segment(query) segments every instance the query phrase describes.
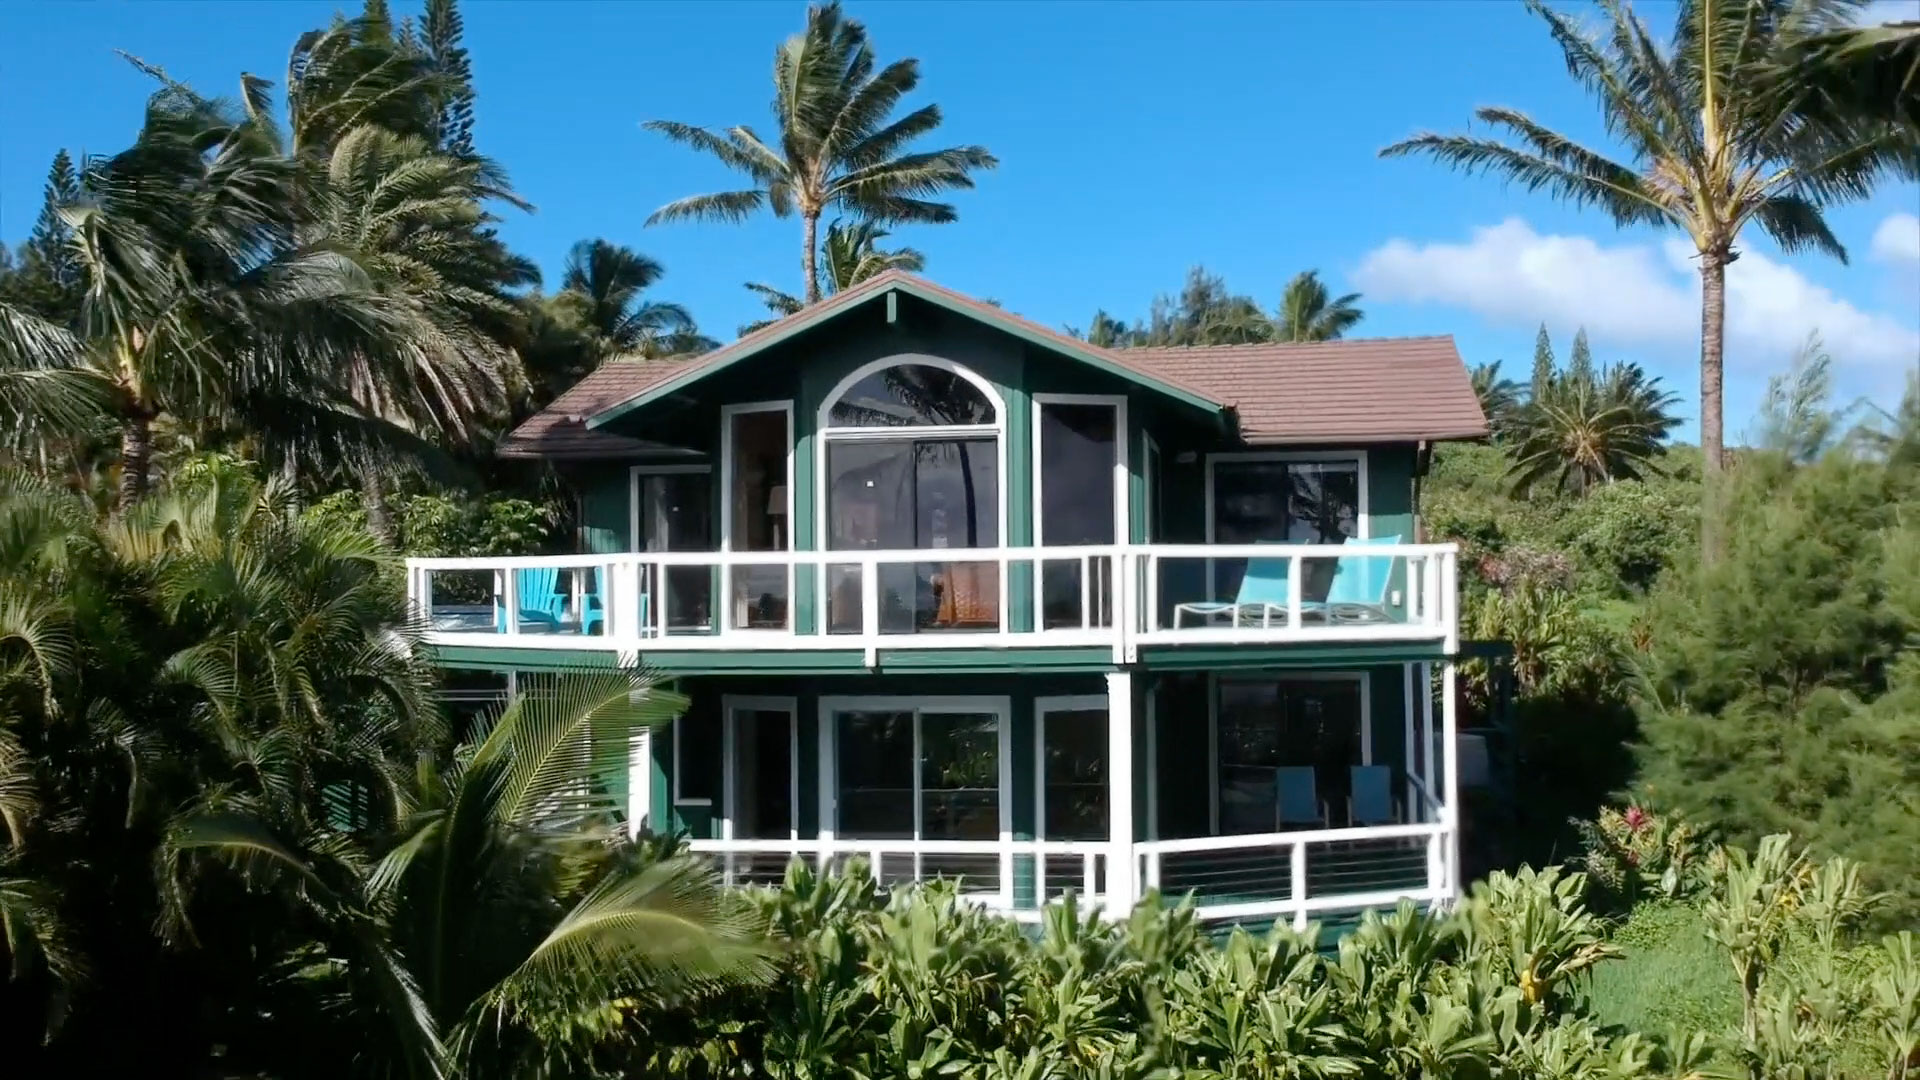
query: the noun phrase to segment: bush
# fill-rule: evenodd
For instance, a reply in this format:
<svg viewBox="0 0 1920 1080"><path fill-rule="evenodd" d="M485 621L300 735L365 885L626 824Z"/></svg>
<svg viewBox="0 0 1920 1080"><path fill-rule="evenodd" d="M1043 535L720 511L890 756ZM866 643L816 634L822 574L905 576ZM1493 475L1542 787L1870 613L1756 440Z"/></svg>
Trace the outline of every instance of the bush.
<svg viewBox="0 0 1920 1080"><path fill-rule="evenodd" d="M561 516L557 507L514 497L487 496L479 497L425 494L395 497L392 501L399 531L401 553L410 556L480 556L537 554L554 548ZM345 522L363 530L366 526L365 510L358 491L338 491L319 501L307 512L320 520Z"/></svg>

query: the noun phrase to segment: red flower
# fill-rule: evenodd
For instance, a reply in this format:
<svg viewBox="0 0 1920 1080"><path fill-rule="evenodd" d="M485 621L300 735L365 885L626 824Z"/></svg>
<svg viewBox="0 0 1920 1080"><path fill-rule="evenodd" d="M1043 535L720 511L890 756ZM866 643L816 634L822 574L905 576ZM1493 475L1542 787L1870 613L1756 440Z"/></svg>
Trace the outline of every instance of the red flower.
<svg viewBox="0 0 1920 1080"><path fill-rule="evenodd" d="M1650 822L1650 816L1645 811L1636 806L1630 806L1623 814L1624 825L1632 832L1638 832Z"/></svg>

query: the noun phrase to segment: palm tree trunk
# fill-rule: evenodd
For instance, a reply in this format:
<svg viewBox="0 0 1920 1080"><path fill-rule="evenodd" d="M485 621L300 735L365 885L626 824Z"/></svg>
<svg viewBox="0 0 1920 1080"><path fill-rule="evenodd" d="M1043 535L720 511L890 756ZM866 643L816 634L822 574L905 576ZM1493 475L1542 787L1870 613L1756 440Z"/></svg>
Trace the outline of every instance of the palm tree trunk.
<svg viewBox="0 0 1920 1080"><path fill-rule="evenodd" d="M376 470L368 468L363 472L362 485L363 503L366 511L368 531L373 538L386 547L395 549L398 545L398 532L390 504L387 498L383 483Z"/></svg>
<svg viewBox="0 0 1920 1080"><path fill-rule="evenodd" d="M148 472L152 450L151 417L144 412L134 412L124 418L122 432L121 468L116 499L116 509L124 511L147 492L148 484Z"/></svg>
<svg viewBox="0 0 1920 1080"><path fill-rule="evenodd" d="M805 282L805 301L810 305L818 302L821 298L817 270L817 235L818 213L803 213L803 270Z"/></svg>
<svg viewBox="0 0 1920 1080"><path fill-rule="evenodd" d="M1718 504L1717 494L1724 467L1723 427L1724 298L1725 270L1730 254L1723 245L1701 251L1702 325L1700 374L1701 433L1704 477L1704 504L1702 508L1702 559L1711 564L1719 551Z"/></svg>

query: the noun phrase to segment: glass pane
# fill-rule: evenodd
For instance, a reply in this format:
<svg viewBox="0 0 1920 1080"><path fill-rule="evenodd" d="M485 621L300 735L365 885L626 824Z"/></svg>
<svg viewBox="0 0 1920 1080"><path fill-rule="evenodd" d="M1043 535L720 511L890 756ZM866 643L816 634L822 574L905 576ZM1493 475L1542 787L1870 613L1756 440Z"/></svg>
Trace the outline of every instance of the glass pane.
<svg viewBox="0 0 1920 1080"><path fill-rule="evenodd" d="M1083 564L1078 558L1041 561L1042 612L1042 625L1043 629L1078 628L1083 627L1082 608L1082 588Z"/></svg>
<svg viewBox="0 0 1920 1080"><path fill-rule="evenodd" d="M1224 545L1287 540L1287 464L1283 462L1251 461L1214 462L1213 469L1214 497L1214 540Z"/></svg>
<svg viewBox="0 0 1920 1080"><path fill-rule="evenodd" d="M712 490L710 474L699 472L643 476L643 501L642 514L643 550L653 552L669 551L678 552L711 550Z"/></svg>
<svg viewBox="0 0 1920 1080"><path fill-rule="evenodd" d="M856 634L862 632L862 571L860 566L851 564L834 564L826 567L828 619L828 632L834 634Z"/></svg>
<svg viewBox="0 0 1920 1080"><path fill-rule="evenodd" d="M993 714L928 714L922 716L922 759L920 771L923 813L923 836L928 839L994 840L999 832L998 717Z"/></svg>
<svg viewBox="0 0 1920 1080"><path fill-rule="evenodd" d="M830 550L913 549L914 545L913 489L915 448L910 440L891 440L876 442L829 441L827 452L829 543Z"/></svg>
<svg viewBox="0 0 1920 1080"><path fill-rule="evenodd" d="M676 800L715 800L720 794L722 735L720 726L713 717L683 717L675 726L675 734L678 744L675 748L677 787L674 796Z"/></svg>
<svg viewBox="0 0 1920 1080"><path fill-rule="evenodd" d="M762 565L758 566L737 566L730 568L729 575L732 582L732 617L730 625L736 629L785 629L788 625L788 589L789 567L782 565Z"/></svg>
<svg viewBox="0 0 1920 1080"><path fill-rule="evenodd" d="M782 710L742 710L734 712L734 781L733 836L744 839L786 838L792 826L792 778L791 765L792 735L790 714Z"/></svg>
<svg viewBox="0 0 1920 1080"><path fill-rule="evenodd" d="M992 547L998 544L999 532L996 443L994 439L915 440L915 548Z"/></svg>
<svg viewBox="0 0 1920 1080"><path fill-rule="evenodd" d="M1358 679L1228 679L1219 684L1218 733L1221 833L1228 834L1273 831L1277 824L1276 768L1300 765L1314 769L1314 800L1333 806L1343 803L1350 785L1350 767L1360 763L1360 691Z"/></svg>
<svg viewBox="0 0 1920 1080"><path fill-rule="evenodd" d="M903 364L870 374L851 387L830 409L829 424L834 427L882 427L987 424L995 422L994 407L986 395L969 380L951 371L929 365Z"/></svg>
<svg viewBox="0 0 1920 1080"><path fill-rule="evenodd" d="M667 589L666 610L668 632L709 631L712 624L711 608L715 585L715 568L708 566L672 566L665 568L664 576ZM649 623L653 615L649 612Z"/></svg>
<svg viewBox="0 0 1920 1080"><path fill-rule="evenodd" d="M881 839L912 838L914 823L913 713L904 712L842 712L837 715L838 822L841 835L854 838Z"/></svg>
<svg viewBox="0 0 1920 1080"><path fill-rule="evenodd" d="M1087 404L1042 404L1040 426L1042 539L1047 546L1097 545L1115 543L1115 466L1118 460L1116 407L1109 405Z"/></svg>
<svg viewBox="0 0 1920 1080"><path fill-rule="evenodd" d="M1312 543L1336 544L1357 534L1358 494L1357 466L1353 462L1330 463L1290 462L1287 467L1289 483L1288 540Z"/></svg>
<svg viewBox="0 0 1920 1080"><path fill-rule="evenodd" d="M785 411L763 411L737 414L732 417L731 448L731 549L738 551L777 551L786 549L787 461L790 445Z"/></svg>
<svg viewBox="0 0 1920 1080"><path fill-rule="evenodd" d="M1107 777L1107 714L1104 709L1070 710L1045 713L1043 776L1045 788L1044 818L1045 838L1056 840L1105 840L1109 836Z"/></svg>

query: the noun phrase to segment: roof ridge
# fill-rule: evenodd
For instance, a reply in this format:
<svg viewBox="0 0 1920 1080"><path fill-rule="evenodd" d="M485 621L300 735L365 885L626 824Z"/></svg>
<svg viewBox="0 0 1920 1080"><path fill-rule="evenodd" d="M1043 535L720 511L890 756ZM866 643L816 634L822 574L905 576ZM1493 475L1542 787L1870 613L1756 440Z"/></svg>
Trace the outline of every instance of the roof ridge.
<svg viewBox="0 0 1920 1080"><path fill-rule="evenodd" d="M1192 352L1357 345L1398 342L1452 340L1452 334L1416 334L1412 335L1389 335L1373 337L1346 337L1323 341L1282 341L1246 342L1204 345L1150 345L1109 347L1109 351L1118 355L1148 351L1177 351Z"/></svg>

